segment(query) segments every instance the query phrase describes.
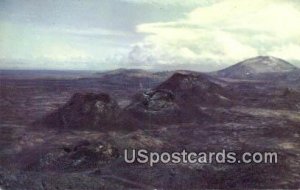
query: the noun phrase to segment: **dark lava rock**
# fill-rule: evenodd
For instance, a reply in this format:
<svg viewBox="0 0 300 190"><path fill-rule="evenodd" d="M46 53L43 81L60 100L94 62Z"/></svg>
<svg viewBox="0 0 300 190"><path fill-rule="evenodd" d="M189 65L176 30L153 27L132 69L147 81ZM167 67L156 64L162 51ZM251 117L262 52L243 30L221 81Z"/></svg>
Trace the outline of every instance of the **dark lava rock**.
<svg viewBox="0 0 300 190"><path fill-rule="evenodd" d="M182 104L186 104L193 105L197 104L203 106L207 105L211 106L230 105L231 103L231 94L225 89L216 83L212 82L211 77L203 74L187 74L175 73L173 76L163 83L155 88L155 90L168 90L172 92L176 98L176 101Z"/></svg>
<svg viewBox="0 0 300 190"><path fill-rule="evenodd" d="M148 91L143 94L142 99L141 98L142 103L147 110L156 111L163 111L163 110L172 108L176 109L176 103L174 102L175 98L174 94L170 91L162 90L157 90L153 91Z"/></svg>
<svg viewBox="0 0 300 190"><path fill-rule="evenodd" d="M127 114L123 117L127 119L127 123L133 118L144 123L149 124L156 123L154 124L179 122L183 119L182 115L182 111L179 106L175 101L175 97L173 93L169 91L161 90L150 90L139 95L135 101L131 105L127 107L125 113Z"/></svg>
<svg viewBox="0 0 300 190"><path fill-rule="evenodd" d="M89 190L100 189L125 189L125 185L123 184L99 178L99 176L90 176L85 174L79 173L61 173L55 172L51 173L39 172L24 171L14 170L13 171L0 168L0 188L4 190L81 190L85 189L86 190L91 189Z"/></svg>
<svg viewBox="0 0 300 190"><path fill-rule="evenodd" d="M109 143L97 142L81 141L71 146L64 146L60 148L50 150L42 155L36 163L31 163L30 167L26 168L29 170L46 171L63 171L65 172L84 171L92 169L99 167L104 164L105 165L118 158L119 156L119 150Z"/></svg>
<svg viewBox="0 0 300 190"><path fill-rule="evenodd" d="M289 88L286 88L282 90L282 92L281 96L284 98L298 98L300 100L299 96L300 98L300 93L294 90Z"/></svg>
<svg viewBox="0 0 300 190"><path fill-rule="evenodd" d="M280 99L277 101L277 105L278 104L282 102L283 106L279 108L282 108L292 110L300 110L300 92L294 90L289 88L285 88L281 93L282 93L280 97L276 99Z"/></svg>
<svg viewBox="0 0 300 190"><path fill-rule="evenodd" d="M200 121L209 121L210 117L201 110L200 107L204 106L226 106L231 105L230 95L224 88L210 81L208 76L201 74L192 74L194 73L186 74L177 73L155 88L135 96L133 103L126 108L127 113L127 117L132 117L144 123L153 123L155 124Z"/></svg>
<svg viewBox="0 0 300 190"><path fill-rule="evenodd" d="M100 129L105 127L109 127L114 124L119 113L119 107L116 101L114 100L107 94L102 93L98 94L90 93L84 94L76 93L64 106L53 113L45 117L42 121L42 123L49 127L70 128L79 128L83 129L88 128Z"/></svg>

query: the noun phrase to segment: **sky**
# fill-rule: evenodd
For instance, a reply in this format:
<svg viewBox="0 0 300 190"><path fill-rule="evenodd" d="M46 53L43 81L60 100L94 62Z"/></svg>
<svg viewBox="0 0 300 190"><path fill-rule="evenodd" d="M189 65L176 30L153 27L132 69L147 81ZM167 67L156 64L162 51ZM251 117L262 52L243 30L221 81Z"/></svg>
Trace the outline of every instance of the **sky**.
<svg viewBox="0 0 300 190"><path fill-rule="evenodd" d="M236 63L245 59L261 55L274 56L284 59L300 67L300 0L163 0L40 0L0 0L0 69L48 69L63 70L67 69L76 70L106 70L120 68L162 69L166 70L181 69L191 69L203 71L211 71L223 68Z"/></svg>

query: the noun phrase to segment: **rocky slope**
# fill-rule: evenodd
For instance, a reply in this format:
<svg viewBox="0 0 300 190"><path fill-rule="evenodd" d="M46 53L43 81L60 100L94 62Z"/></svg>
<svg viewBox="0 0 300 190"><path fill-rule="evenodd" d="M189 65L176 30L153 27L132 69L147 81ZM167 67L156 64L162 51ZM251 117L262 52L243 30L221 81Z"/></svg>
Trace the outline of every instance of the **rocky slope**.
<svg viewBox="0 0 300 190"><path fill-rule="evenodd" d="M299 88L300 86L300 69L296 69L288 72L280 73L267 73L259 75L256 77L260 80L263 80L274 83L275 86L289 86Z"/></svg>
<svg viewBox="0 0 300 190"><path fill-rule="evenodd" d="M227 106L232 104L229 93L222 87L210 81L208 76L201 74L190 73L190 74L176 73L164 82L156 87L150 90L140 94L138 94L132 104L127 107L126 112L135 118L139 118L150 123L166 123L196 121L204 120L209 121L209 116L202 111L201 107L210 105L211 106Z"/></svg>
<svg viewBox="0 0 300 190"><path fill-rule="evenodd" d="M100 129L110 125L113 125L116 120L117 116L119 112L119 107L116 101L114 100L107 94L102 93L98 94L92 93L88 93L84 94L76 93L65 105L54 112L48 115L39 122L37 123L41 123L51 127L66 128L83 128L81 129L89 128Z"/></svg>
<svg viewBox="0 0 300 190"><path fill-rule="evenodd" d="M186 74L176 73L166 81L161 84L154 89L157 90L168 90L174 93L178 101L184 104L193 104L210 105L214 105L212 104L218 105L218 103L222 104L226 104L230 102L229 97L230 97L229 92L219 85L214 82L212 78L206 75L202 74Z"/></svg>

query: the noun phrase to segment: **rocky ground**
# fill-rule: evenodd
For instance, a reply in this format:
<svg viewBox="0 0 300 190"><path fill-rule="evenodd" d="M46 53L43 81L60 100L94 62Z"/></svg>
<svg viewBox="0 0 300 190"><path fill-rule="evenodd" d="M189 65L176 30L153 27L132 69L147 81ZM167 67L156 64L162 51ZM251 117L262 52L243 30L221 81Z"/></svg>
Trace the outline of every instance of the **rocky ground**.
<svg viewBox="0 0 300 190"><path fill-rule="evenodd" d="M282 87L272 83L260 81L228 80L213 78L208 76L189 73L176 74L162 83L163 78L148 76L137 82L136 75L130 77L121 75L118 72L108 76L119 79L113 82L102 77L75 79L1 79L1 91L0 185L2 189L145 189L251 188L281 188L296 189L300 187L300 92L297 86ZM227 150L238 152L253 152L274 151L279 153L278 164L158 164L152 167L146 164L125 164L124 159L125 148L144 148L150 151L178 151L185 150L198 152Z"/></svg>

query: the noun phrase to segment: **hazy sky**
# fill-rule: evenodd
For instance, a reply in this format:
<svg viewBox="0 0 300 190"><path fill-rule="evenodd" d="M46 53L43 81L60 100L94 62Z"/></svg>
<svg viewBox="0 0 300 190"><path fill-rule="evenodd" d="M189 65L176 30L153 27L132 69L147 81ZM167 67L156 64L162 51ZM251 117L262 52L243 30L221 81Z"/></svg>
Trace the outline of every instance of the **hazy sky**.
<svg viewBox="0 0 300 190"><path fill-rule="evenodd" d="M25 0L0 0L0 68L15 69L90 69L94 70L113 69L119 67L126 67L176 69L199 69L204 71L217 69L230 65L247 58L259 55L270 55L282 58L300 67L300 0L294 0Z"/></svg>

